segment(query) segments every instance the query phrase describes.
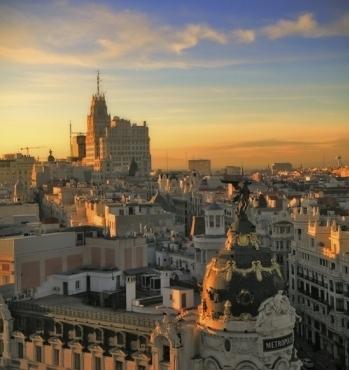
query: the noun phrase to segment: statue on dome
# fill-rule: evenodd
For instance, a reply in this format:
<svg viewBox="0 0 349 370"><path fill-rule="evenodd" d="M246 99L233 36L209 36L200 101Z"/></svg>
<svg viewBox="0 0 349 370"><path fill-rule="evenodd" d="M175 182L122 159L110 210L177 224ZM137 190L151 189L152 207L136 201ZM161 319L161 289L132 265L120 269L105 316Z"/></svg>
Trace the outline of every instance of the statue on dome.
<svg viewBox="0 0 349 370"><path fill-rule="evenodd" d="M248 187L248 181L244 180L235 185L235 195L232 200L233 203L237 203L236 214L239 219L244 218L246 215L246 211L248 206L250 194L250 191Z"/></svg>

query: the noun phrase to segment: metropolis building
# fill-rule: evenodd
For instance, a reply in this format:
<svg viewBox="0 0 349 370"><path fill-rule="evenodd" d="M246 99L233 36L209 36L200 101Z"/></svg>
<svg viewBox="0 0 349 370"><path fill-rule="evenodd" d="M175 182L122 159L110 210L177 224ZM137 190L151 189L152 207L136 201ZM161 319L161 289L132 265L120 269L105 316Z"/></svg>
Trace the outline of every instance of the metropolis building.
<svg viewBox="0 0 349 370"><path fill-rule="evenodd" d="M136 163L137 173L142 176L146 176L150 173L151 167L150 142L148 125L145 122L141 125L134 124L127 120L115 116L112 120L108 111L104 94L100 92L99 83L99 72L97 78L97 93L92 96L90 108L90 112L87 118L86 149L86 156L84 160L84 164L92 167L97 171L101 171L102 175L109 176L118 173L127 173L132 163Z"/></svg>
<svg viewBox="0 0 349 370"><path fill-rule="evenodd" d="M273 257L269 248L260 248L254 225L248 220L245 212L247 204L245 195L241 194L236 222L229 229L226 240L219 254L208 263L202 285L201 302L196 308L190 289L170 285L170 280L166 271L161 271L161 285L162 305L140 304L135 298L137 281L136 272L128 271L124 277L126 288L126 309L99 308L96 300L92 306L82 296L53 295L31 300L8 301L0 300L0 316L1 366L6 369L77 370L266 370L299 370L302 366L295 349L293 332L297 316L287 297L283 291L284 283L280 267Z"/></svg>

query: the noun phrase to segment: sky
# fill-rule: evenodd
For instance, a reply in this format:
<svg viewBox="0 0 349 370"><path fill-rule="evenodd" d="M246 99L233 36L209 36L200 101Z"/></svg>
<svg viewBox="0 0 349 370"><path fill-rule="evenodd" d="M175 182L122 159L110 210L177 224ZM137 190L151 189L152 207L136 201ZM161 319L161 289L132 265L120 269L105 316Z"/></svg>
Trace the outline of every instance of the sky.
<svg viewBox="0 0 349 370"><path fill-rule="evenodd" d="M32 1L0 0L0 154L19 151L21 147L42 147L30 153L43 159L51 147L57 158L69 155L69 121L75 131L86 131L86 119L92 94L96 91L96 72L101 72L101 89L105 92L109 113L140 123L146 120L150 128L153 168L185 168L187 159L210 158L214 169L228 165L242 165L247 168L262 167L277 161L289 161L298 166L334 165L336 156L341 155L346 164L349 159L349 2L344 0L248 0L191 0L98 1L50 0Z"/></svg>

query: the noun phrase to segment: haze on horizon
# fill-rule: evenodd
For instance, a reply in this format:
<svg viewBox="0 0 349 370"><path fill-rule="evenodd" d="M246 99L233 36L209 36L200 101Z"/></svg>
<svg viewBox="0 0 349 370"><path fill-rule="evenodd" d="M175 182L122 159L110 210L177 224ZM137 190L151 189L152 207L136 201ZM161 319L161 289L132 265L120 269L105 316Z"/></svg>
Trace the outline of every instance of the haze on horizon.
<svg viewBox="0 0 349 370"><path fill-rule="evenodd" d="M102 89L106 94L109 113L140 123L146 120L150 128L153 168L184 168L188 158L210 158L215 168L227 165L264 166L275 161L289 161L297 165L334 165L336 156L340 154L347 165L349 160L349 67L349 5L342 1L283 1L271 0L235 1L223 0L218 3L208 1L137 1L119 2L111 1L35 0L26 2L5 0L0 2L0 66L1 76L0 99L0 154L17 151L22 146L46 146L30 154L44 158L51 147L57 157L69 156L69 120L73 125L73 131L85 131L90 99L96 88L96 71L101 70Z"/></svg>

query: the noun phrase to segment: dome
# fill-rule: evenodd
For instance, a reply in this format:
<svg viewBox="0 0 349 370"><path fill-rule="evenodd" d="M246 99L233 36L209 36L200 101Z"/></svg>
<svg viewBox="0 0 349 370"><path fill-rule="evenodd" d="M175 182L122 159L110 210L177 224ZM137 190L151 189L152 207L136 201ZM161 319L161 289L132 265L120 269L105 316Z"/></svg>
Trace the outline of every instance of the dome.
<svg viewBox="0 0 349 370"><path fill-rule="evenodd" d="M201 311L203 317L208 317L214 320L222 317L251 318L258 316L258 309L263 302L285 288L280 266L273 257L272 251L268 248L260 248L258 238L255 231L255 227L248 219L245 212L247 207L246 196L242 195L238 205L237 220L228 230L225 245L217 257L213 258L207 266L203 282Z"/></svg>
<svg viewBox="0 0 349 370"><path fill-rule="evenodd" d="M52 150L50 150L49 153L48 160L47 158L48 162L54 162L55 160L55 158L52 153Z"/></svg>

